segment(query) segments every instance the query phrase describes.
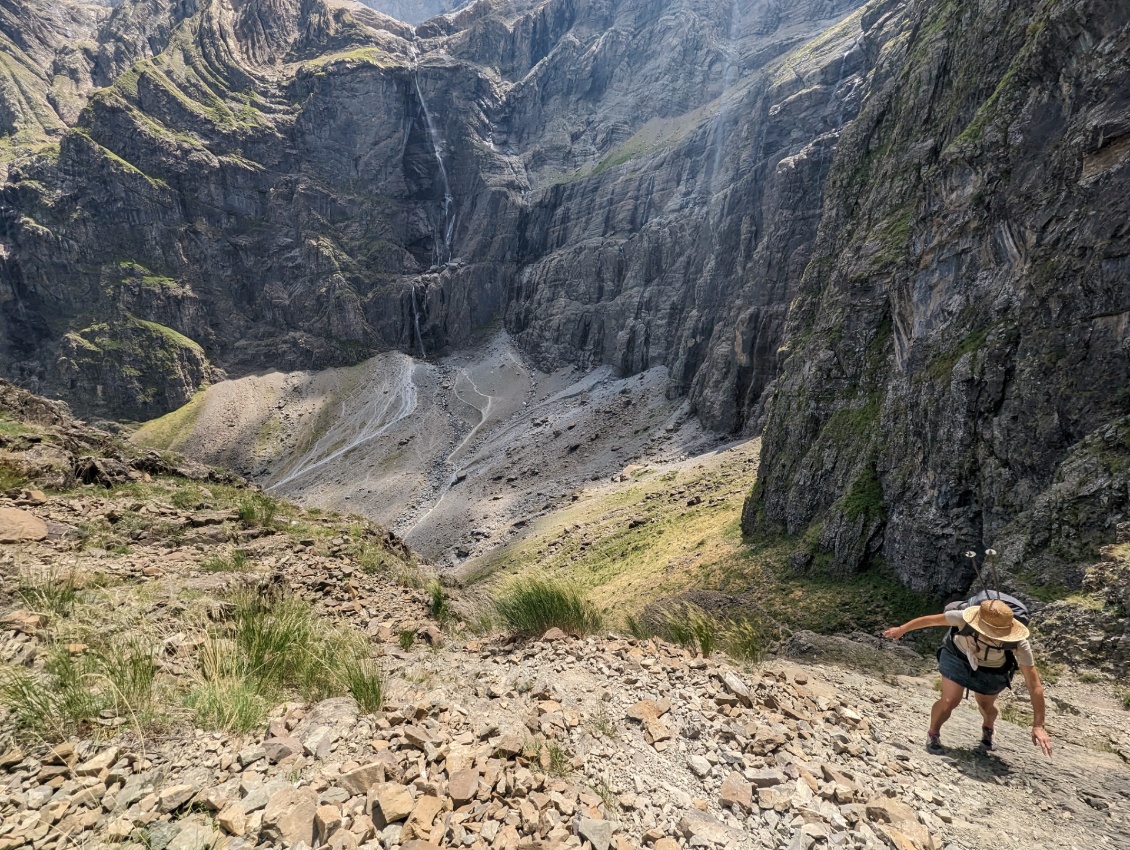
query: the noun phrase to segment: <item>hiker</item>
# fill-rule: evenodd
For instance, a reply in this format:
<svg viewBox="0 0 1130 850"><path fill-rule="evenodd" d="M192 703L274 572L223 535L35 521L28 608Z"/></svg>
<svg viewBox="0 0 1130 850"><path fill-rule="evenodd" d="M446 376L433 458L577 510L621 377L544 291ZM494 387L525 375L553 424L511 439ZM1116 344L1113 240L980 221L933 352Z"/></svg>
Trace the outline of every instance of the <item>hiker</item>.
<svg viewBox="0 0 1130 850"><path fill-rule="evenodd" d="M1032 740L1048 757L1052 756L1052 743L1044 727L1045 703L1043 688L1028 639L1029 629L1016 618L1012 606L997 594L997 598L974 598L965 604L949 608L942 614L924 616L885 631L883 636L896 641L912 630L947 626L951 628L938 652L939 670L942 676L941 696L933 705L927 739L927 751L937 754L944 752L940 737L941 728L961 701L964 690L973 691L983 722L980 749L993 750L993 733L998 713L995 703L998 695L1011 684L1012 675L1019 666L1030 696L1033 711Z"/></svg>

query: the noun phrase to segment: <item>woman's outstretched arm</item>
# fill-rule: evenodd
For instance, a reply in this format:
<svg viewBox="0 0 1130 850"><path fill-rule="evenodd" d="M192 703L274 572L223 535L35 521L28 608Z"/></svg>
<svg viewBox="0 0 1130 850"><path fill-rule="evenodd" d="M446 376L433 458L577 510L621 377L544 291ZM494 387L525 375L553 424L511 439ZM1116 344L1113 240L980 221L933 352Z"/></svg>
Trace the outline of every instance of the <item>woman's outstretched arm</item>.
<svg viewBox="0 0 1130 850"><path fill-rule="evenodd" d="M945 613L944 614L929 615L917 618L906 623L901 626L893 627L884 631L883 636L893 640L899 639L907 633L911 631L927 628L948 626Z"/></svg>

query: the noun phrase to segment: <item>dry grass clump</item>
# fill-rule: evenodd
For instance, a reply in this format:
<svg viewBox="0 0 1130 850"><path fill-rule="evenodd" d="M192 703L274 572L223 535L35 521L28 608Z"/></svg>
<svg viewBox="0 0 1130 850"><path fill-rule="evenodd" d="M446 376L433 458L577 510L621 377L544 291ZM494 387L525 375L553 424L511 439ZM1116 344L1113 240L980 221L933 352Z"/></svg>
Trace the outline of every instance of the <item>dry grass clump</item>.
<svg viewBox="0 0 1130 850"><path fill-rule="evenodd" d="M603 616L581 593L577 587L565 582L538 576L524 576L514 580L503 589L494 601L494 607L503 626L519 636L537 637L554 627L575 635L587 635L599 631L603 625Z"/></svg>
<svg viewBox="0 0 1130 850"><path fill-rule="evenodd" d="M60 617L68 617L73 609L78 593L78 582L73 572L67 572L55 569L43 569L39 570L25 570L20 573L17 585L16 592L26 606L40 613L50 613Z"/></svg>
<svg viewBox="0 0 1130 850"><path fill-rule="evenodd" d="M293 597L268 598L243 590L228 599L227 616L213 628L198 657L198 683L188 696L188 704L196 713L198 724L243 733L261 725L270 706L292 693L312 701L348 693L354 696L365 711L379 710L383 696L383 672L369 658L367 645L362 637L318 617L310 605Z"/></svg>
<svg viewBox="0 0 1130 850"><path fill-rule="evenodd" d="M764 656L767 639L765 627L753 619L720 619L691 604L670 607L652 621L642 621L634 617L628 616L628 631L638 639L658 638L684 647L707 658L719 649L735 660L757 662Z"/></svg>
<svg viewBox="0 0 1130 850"><path fill-rule="evenodd" d="M18 730L48 740L60 740L89 728L100 721L121 718L136 726L147 726L153 719L153 692L157 669L151 651L139 642L132 642L100 652L82 652L74 655L66 646L52 646L42 676L17 667L0 672L0 701L8 710L10 720Z"/></svg>
<svg viewBox="0 0 1130 850"><path fill-rule="evenodd" d="M217 555L204 560L201 564L201 569L205 572L210 573L233 572L246 572L254 569L254 564L243 550L236 549L229 556Z"/></svg>
<svg viewBox="0 0 1130 850"><path fill-rule="evenodd" d="M270 528L274 526L276 516L280 508L280 502L264 493L250 493L241 500L237 508L237 512L240 520L247 528L255 527Z"/></svg>
<svg viewBox="0 0 1130 850"><path fill-rule="evenodd" d="M429 596L429 612L436 621L442 625L450 621L452 616L449 598L445 590L438 580L432 579L425 588Z"/></svg>

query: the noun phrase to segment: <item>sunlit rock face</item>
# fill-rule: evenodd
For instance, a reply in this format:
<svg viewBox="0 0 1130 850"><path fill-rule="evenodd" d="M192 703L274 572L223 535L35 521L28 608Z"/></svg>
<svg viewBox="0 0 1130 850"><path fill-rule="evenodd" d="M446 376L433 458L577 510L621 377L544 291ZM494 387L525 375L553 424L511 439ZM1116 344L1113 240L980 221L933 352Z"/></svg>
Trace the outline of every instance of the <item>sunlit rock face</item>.
<svg viewBox="0 0 1130 850"><path fill-rule="evenodd" d="M880 55L859 115L844 132L825 189L824 213L810 263L795 291L763 444L762 481L747 504L744 526L749 532L797 536L796 565L844 574L885 559L911 587L943 593L965 590L974 577L963 550L996 546L1004 568L1035 582L1078 588L1084 569L1127 519L1130 460L1130 191L1130 6L1099 2L1051 2L1025 13L1010 4L907 3L899 27L909 36Z"/></svg>
<svg viewBox="0 0 1130 850"><path fill-rule="evenodd" d="M1033 550L1061 552L1039 569L1065 574L1127 504L1124 474L1109 465L1091 475L1070 448L1083 444L1096 465L1124 455L1127 373L1127 107L1126 4L1081 0L970 9L955 0L798 0L559 0L476 3L411 27L401 19L432 14L427 4L381 11L341 0L131 0L114 8L8 0L0 3L4 56L21 54L25 86L0 90L4 182L0 188L0 370L28 387L65 395L84 412L140 419L174 406L217 375L347 365L386 349L432 358L461 350L500 326L539 369L608 367L623 376L663 367L670 398L687 398L707 427L747 435L766 423L763 479L745 511L747 531L795 539L797 568L850 572L884 560L913 586L945 592L968 582L953 552L1011 533L1013 567ZM59 34L70 27L87 39L76 53Z"/></svg>
<svg viewBox="0 0 1130 850"><path fill-rule="evenodd" d="M414 26L418 25L436 16L449 13L470 5L475 0L360 0L367 6L381 13Z"/></svg>

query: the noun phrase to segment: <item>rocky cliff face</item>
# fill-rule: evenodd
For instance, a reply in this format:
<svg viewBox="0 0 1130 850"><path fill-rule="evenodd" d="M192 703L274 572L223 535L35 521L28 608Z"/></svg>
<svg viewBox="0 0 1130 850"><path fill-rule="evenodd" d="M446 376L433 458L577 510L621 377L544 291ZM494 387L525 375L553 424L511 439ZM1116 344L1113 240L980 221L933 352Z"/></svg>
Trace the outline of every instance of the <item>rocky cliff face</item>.
<svg viewBox="0 0 1130 850"><path fill-rule="evenodd" d="M416 26L436 16L452 12L469 4L469 0L360 0L367 6L397 20Z"/></svg>
<svg viewBox="0 0 1130 850"><path fill-rule="evenodd" d="M413 28L357 4L316 0L129 0L91 29L80 113L37 131L39 144L13 144L0 197L0 368L26 386L65 393L82 409L139 419L177 404L215 374L342 365L391 347L423 357L451 353L499 323L541 368L610 366L624 374L667 366L670 397L687 396L706 425L731 434L757 431L768 409L764 478L745 511L747 531L797 538L796 566L846 572L886 559L914 587L945 592L969 583L953 556L972 542L1010 539L1009 558L1049 580L1079 581L1068 565L1108 537L1101 524L1125 505L1126 280L1125 185L1125 10L1105 0L987 3L728 0L487 0ZM1056 553L1034 567L1028 550Z"/></svg>
<svg viewBox="0 0 1130 850"><path fill-rule="evenodd" d="M381 347L430 354L447 353L499 319L543 367L611 365L628 373L656 365L673 365L672 396L691 393L711 426L739 430L772 373L771 359L750 354L775 351L788 301L819 216L820 182L830 163L835 129L854 114L857 73L863 70L858 16L828 28L854 4L817 0L782 8L770 2L724 8L716 2L586 4L563 0L527 5L485 3L412 30L358 6L214 1L165 13L136 2L119 7L104 31L130 35L139 19L150 38L116 36L116 55L146 56L93 96L78 126L53 147L15 161L5 192L7 371L29 385L66 390L83 351L112 385L104 411L136 416L151 412L117 402L129 392L113 376L129 366L109 353L60 345L69 333L87 339L94 326L143 320L166 327L201 346L211 362L230 370L319 367L351 362ZM188 386L181 368L172 383Z"/></svg>
<svg viewBox="0 0 1130 850"><path fill-rule="evenodd" d="M854 570L884 556L910 586L940 592L963 590L973 577L960 552L970 544L997 545L1010 569L1042 583L1079 586L1077 565L1110 540L1127 507L1130 271L1127 214L1129 9L1114 3L975 4L946 2L909 4L900 25L903 34L878 61L859 117L845 133L829 182L818 242L790 313L782 367L765 433L762 479L746 508L745 528L803 536L795 562L838 571Z"/></svg>

